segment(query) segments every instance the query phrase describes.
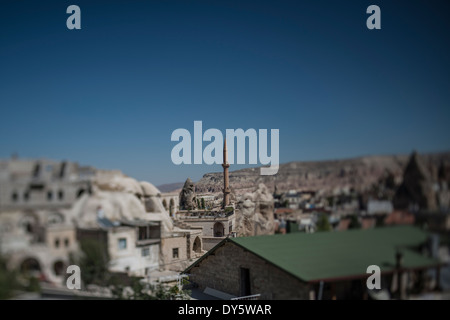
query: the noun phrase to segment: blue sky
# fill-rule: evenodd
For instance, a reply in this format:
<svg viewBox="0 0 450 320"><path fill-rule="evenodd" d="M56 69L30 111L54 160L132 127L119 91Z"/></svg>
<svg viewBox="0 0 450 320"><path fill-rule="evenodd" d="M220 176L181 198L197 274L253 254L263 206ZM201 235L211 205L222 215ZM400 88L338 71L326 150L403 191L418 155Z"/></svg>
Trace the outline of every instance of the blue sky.
<svg viewBox="0 0 450 320"><path fill-rule="evenodd" d="M178 1L8 1L0 3L0 158L8 158L14 151L24 158L66 159L106 169L119 169L133 177L158 184L182 181L189 177L197 181L204 173L222 170L219 165L172 165L170 154L175 142L170 141L171 131L183 127L193 132L193 120L202 120L204 129L274 129L280 129L280 162L344 158L362 155L441 151L450 149L449 117L450 113L450 21L447 16L450 6L449 1ZM366 8L373 3L381 7L381 30L368 30ZM66 8L74 3L81 8L81 30L68 30Z"/></svg>

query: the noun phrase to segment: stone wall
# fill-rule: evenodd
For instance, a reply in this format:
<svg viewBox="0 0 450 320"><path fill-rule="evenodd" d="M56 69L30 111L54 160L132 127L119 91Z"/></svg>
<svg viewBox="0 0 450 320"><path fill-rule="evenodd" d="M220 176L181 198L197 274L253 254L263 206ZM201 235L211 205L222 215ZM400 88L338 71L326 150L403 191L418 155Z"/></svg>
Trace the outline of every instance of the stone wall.
<svg viewBox="0 0 450 320"><path fill-rule="evenodd" d="M66 256L68 252L72 252L78 249L76 236L76 232L74 228L66 226L67 227L57 226L51 226L47 228L46 239L46 243L51 252L58 255Z"/></svg>
<svg viewBox="0 0 450 320"><path fill-rule="evenodd" d="M55 208L68 207L78 198L81 193L86 192L90 189L90 180L93 176L95 171L91 168L81 168L76 163L64 162L59 162L48 160L19 160L8 160L0 161L0 205L1 210L20 208L20 209Z"/></svg>
<svg viewBox="0 0 450 320"><path fill-rule="evenodd" d="M192 268L189 272L190 276L190 280L198 284L200 289L203 290L208 287L236 296L240 296L240 278L241 268L248 268L250 271L250 278L251 294L261 294L262 299L284 300L293 299L300 300L309 299L309 294L310 286L253 254L247 251L231 242L228 242L216 250L214 255L210 255L200 262L199 266Z"/></svg>
<svg viewBox="0 0 450 320"><path fill-rule="evenodd" d="M218 223L222 223L224 232L223 235L224 236L228 235L230 231L230 225L233 230L234 224L234 215L226 218L189 218L179 219L184 223L190 226L195 228L202 227L203 236L210 237L215 237L214 230L214 226Z"/></svg>
<svg viewBox="0 0 450 320"><path fill-rule="evenodd" d="M203 243L203 250L209 251L210 250L215 247L218 243L224 239L226 238L224 237L205 237L204 235L202 239Z"/></svg>
<svg viewBox="0 0 450 320"><path fill-rule="evenodd" d="M182 271L182 265L186 262L188 258L187 247L187 241L186 237L181 233L180 236L174 236L161 239L161 244L162 254L164 269ZM173 257L173 249L175 249L178 248L178 257Z"/></svg>

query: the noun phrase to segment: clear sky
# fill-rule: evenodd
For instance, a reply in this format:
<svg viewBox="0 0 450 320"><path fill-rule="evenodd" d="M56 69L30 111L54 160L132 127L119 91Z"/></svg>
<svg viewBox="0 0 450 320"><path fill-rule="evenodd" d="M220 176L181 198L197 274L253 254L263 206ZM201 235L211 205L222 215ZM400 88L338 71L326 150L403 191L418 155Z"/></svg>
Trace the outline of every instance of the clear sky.
<svg viewBox="0 0 450 320"><path fill-rule="evenodd" d="M450 18L450 1L363 1L247 1L243 0L123 1L32 1L2 0L0 7L0 158L8 158L14 151L22 158L65 159L106 169L118 169L135 178L158 184L183 181L189 176L196 182L204 173L222 170L218 165L174 165L169 154L176 143L170 141L172 131L183 127L193 132L193 120L202 120L204 129L274 129L280 129L280 162L330 159L376 154L442 151L450 149ZM371 3L381 7L381 30L368 30L366 9ZM66 8L74 3L81 8L81 30L68 30Z"/></svg>

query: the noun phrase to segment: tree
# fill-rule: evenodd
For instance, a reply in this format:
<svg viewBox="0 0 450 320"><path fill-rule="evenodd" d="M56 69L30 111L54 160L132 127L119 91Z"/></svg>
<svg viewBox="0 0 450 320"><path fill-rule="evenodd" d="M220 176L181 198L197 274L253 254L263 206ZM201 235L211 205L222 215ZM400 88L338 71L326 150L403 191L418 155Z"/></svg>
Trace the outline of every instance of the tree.
<svg viewBox="0 0 450 320"><path fill-rule="evenodd" d="M333 196L329 196L328 198L327 196L327 201L329 206L332 207L334 204L334 198Z"/></svg>
<svg viewBox="0 0 450 320"><path fill-rule="evenodd" d="M201 208L204 209L205 209L205 199L203 198L201 198Z"/></svg>
<svg viewBox="0 0 450 320"><path fill-rule="evenodd" d="M320 232L321 231L331 231L332 229L331 225L326 214L321 214L318 218L318 220L316 224L316 230Z"/></svg>
<svg viewBox="0 0 450 320"><path fill-rule="evenodd" d="M18 285L16 272L12 271L10 271L7 267L7 262L5 258L1 256L0 257L0 299L2 300L11 298L14 294L14 291L19 287Z"/></svg>
<svg viewBox="0 0 450 320"><path fill-rule="evenodd" d="M107 283L111 276L108 270L109 256L105 244L97 240L89 239L84 239L80 241L81 256L75 258L71 255L71 263L78 265L82 271L81 276L82 280L85 285L89 284L104 285Z"/></svg>
<svg viewBox="0 0 450 320"><path fill-rule="evenodd" d="M356 214L352 215L351 214L350 221L348 228L349 229L360 229L361 227L361 225Z"/></svg>

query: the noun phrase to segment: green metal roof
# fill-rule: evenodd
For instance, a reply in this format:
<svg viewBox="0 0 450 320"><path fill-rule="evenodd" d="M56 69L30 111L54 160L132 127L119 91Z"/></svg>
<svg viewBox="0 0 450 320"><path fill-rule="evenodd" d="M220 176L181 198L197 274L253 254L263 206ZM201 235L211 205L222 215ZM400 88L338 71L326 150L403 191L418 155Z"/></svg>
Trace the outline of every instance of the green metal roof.
<svg viewBox="0 0 450 320"><path fill-rule="evenodd" d="M298 278L304 281L333 280L340 278L348 278L367 275L366 270L369 265L378 265L382 273L394 271L396 248L400 249L403 254L403 267L409 269L424 268L438 265L439 262L412 251L410 248L425 243L428 237L427 233L411 226L396 226L363 230L352 230L336 232L319 232L311 234L299 233L280 235L228 238L204 255L205 257L229 240ZM202 258L191 266L186 271L201 262Z"/></svg>

